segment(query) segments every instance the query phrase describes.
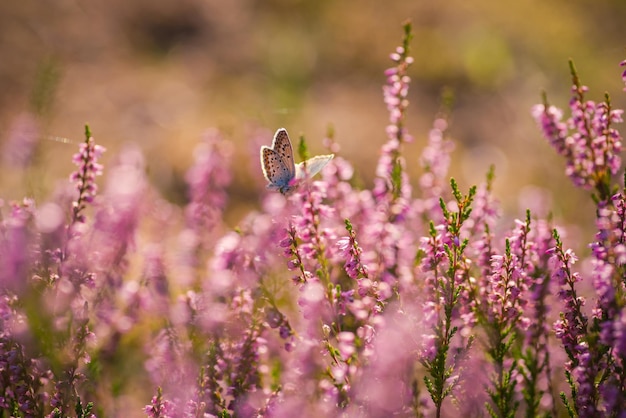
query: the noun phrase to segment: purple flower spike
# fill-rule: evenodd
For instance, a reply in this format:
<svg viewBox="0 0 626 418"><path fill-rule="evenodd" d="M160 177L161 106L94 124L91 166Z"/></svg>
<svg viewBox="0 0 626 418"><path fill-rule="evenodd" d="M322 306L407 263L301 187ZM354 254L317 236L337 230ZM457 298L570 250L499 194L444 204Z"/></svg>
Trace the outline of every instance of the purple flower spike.
<svg viewBox="0 0 626 418"><path fill-rule="evenodd" d="M392 205L399 204L401 208L397 215L401 217L406 208L406 200L410 199L411 189L404 167L405 162L401 155L401 145L412 141L412 137L408 133L404 125L404 117L409 104L408 97L410 78L407 73L408 68L413 62L413 58L408 55L408 45L411 38L411 25L407 23L405 27L405 36L403 46L399 47L389 56L396 66L385 71L387 82L383 89L384 100L387 106L390 124L386 128L388 142L383 146L376 170L377 179L373 194L380 200L387 195Z"/></svg>
<svg viewBox="0 0 626 418"><path fill-rule="evenodd" d="M610 196L610 177L617 174L621 166L622 137L613 125L622 122L622 110L612 108L609 96L605 94L605 101L598 103L585 99L585 95L588 90L587 86L581 85L573 63L569 61L573 80L572 97L569 102L570 112L570 117L562 122L563 112L548 103L544 94L544 103L533 107L532 112L545 137L559 154L566 159L566 173L572 180L576 186L589 190L594 189L598 192L600 200L607 200Z"/></svg>
<svg viewBox="0 0 626 418"><path fill-rule="evenodd" d="M96 195L97 187L95 180L96 176L102 175L103 170L103 166L97 162L106 149L100 145L96 145L88 126L86 129L86 141L80 145L79 152L75 154L72 159L73 162L79 169L70 175L70 180L75 186L78 192L78 196L72 203L72 217L71 226L75 223L85 223L85 217L83 213L87 203L92 203Z"/></svg>

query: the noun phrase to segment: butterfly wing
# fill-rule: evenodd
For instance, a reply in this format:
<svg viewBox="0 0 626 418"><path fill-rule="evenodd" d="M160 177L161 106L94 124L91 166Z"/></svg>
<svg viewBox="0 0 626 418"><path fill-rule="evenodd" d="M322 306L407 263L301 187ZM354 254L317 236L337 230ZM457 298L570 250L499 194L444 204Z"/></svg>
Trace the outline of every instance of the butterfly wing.
<svg viewBox="0 0 626 418"><path fill-rule="evenodd" d="M264 175L268 182L268 189L277 190L281 191L285 189L293 178L291 172L278 152L264 145L261 149L261 163Z"/></svg>
<svg viewBox="0 0 626 418"><path fill-rule="evenodd" d="M288 194L297 188L298 181L303 179L312 177L321 171L335 155L324 155L314 157L296 165L294 158L292 145L287 132L284 128L280 128L276 132L274 136L271 148L266 146L261 147L261 162L264 176L269 183L267 187L272 190L277 190L284 194Z"/></svg>
<svg viewBox="0 0 626 418"><path fill-rule="evenodd" d="M334 158L334 154L327 155L316 156L307 160L296 165L296 172L295 179L300 180L306 178L310 178L314 176L318 173Z"/></svg>
<svg viewBox="0 0 626 418"><path fill-rule="evenodd" d="M290 139L287 132L285 128L281 128L276 131L272 144L272 148L280 157L282 159L285 166L289 171L292 179L295 175L295 163L292 146Z"/></svg>

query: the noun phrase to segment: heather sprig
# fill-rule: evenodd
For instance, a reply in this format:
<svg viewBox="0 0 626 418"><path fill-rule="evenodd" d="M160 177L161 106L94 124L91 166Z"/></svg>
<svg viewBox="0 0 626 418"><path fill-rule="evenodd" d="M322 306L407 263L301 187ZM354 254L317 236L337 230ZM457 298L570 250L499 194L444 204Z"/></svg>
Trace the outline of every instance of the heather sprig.
<svg viewBox="0 0 626 418"><path fill-rule="evenodd" d="M608 199L613 191L611 183L612 176L616 175L621 165L622 137L612 125L622 122L622 110L612 108L609 94L605 94L604 102L596 103L590 100L586 100L587 87L581 84L574 63L570 59L570 69L573 81L572 94L569 104L571 115L566 121L562 120L563 114L561 110L549 105L545 92L543 96L543 104L533 107L533 115L542 129L545 136L558 153L566 159L566 174L571 178L575 185L588 190L595 190L596 201L603 201Z"/></svg>
<svg viewBox="0 0 626 418"><path fill-rule="evenodd" d="M372 354L372 344L376 332L377 316L383 311L386 301L391 295L391 289L387 283L370 279L367 267L361 261L362 250L356 239L356 232L350 220L345 219L345 228L349 235L339 240L336 244L345 260L344 268L349 280L341 280L335 286L332 293L335 301L336 313L334 327L324 327L325 345L332 360L332 364L328 369L328 374L332 379L340 397L339 403L345 407L350 401L352 385L352 381Z"/></svg>
<svg viewBox="0 0 626 418"><path fill-rule="evenodd" d="M346 259L344 266L346 273L350 278L355 279L368 278L368 271L367 266L363 264L361 260L362 250L359 246L356 240L356 234L349 219L345 219L345 225L349 236L338 240L337 245Z"/></svg>
<svg viewBox="0 0 626 418"><path fill-rule="evenodd" d="M313 182L300 193L295 195L294 199L300 203L302 213L293 217L293 226L300 241L298 249L308 262L301 260L309 266L310 271L315 272L315 276L329 292L331 287L330 264L328 249L328 240L334 237L334 232L322 224L323 219L331 217L334 212L332 208L323 202L326 195L326 186L321 182Z"/></svg>
<svg viewBox="0 0 626 418"><path fill-rule="evenodd" d="M492 388L487 389L493 405L486 404L487 409L492 417L513 417L520 403L514 398L516 387L516 373L517 361L512 355L512 348L516 339L515 333L520 325L523 313L523 307L521 303L524 299L526 290L521 279L523 272L520 268L520 261L516 255L512 253L510 240L506 239L504 255L492 255L492 273L488 280L490 287L484 296L487 307L485 315L485 326L487 337L487 352L493 362L494 368L494 374L491 379Z"/></svg>
<svg viewBox="0 0 626 418"><path fill-rule="evenodd" d="M390 138L398 141L398 143L407 142L411 140L404 128L404 118L408 102L407 98L410 79L407 73L409 66L413 63L413 59L409 54L409 48L412 37L412 24L408 22L404 24L404 37L402 42L402 46L398 47L395 52L390 55L391 59L396 65L385 72L387 79L387 83L383 88L385 102L390 115L390 124L387 128L387 132Z"/></svg>
<svg viewBox="0 0 626 418"><path fill-rule="evenodd" d="M446 398L451 395L459 380L459 372L461 362L473 343L473 336L460 330L468 325L463 323L461 299L467 288L470 262L465 253L469 240L461 238L461 231L464 223L471 215L471 205L477 189L473 186L466 196L461 193L455 180L451 179L451 185L455 208L450 210L442 198L440 204L445 223L436 226L431 222L428 237L423 238L421 269L426 278L426 290L430 294L425 306L425 320L430 324L432 334L424 335L425 345L420 359L426 370L424 381L436 409L437 417L441 416L443 403ZM453 339L458 333L460 341L454 344Z"/></svg>
<svg viewBox="0 0 626 418"><path fill-rule="evenodd" d="M311 272L305 269L305 267L301 253L295 227L292 223L286 231L287 236L281 240L280 245L281 247L285 248L284 255L289 258L288 265L289 270L299 270L299 274L293 278L296 283L306 284L312 276Z"/></svg>
<svg viewBox="0 0 626 418"><path fill-rule="evenodd" d="M388 194L390 206L398 205L393 216L401 216L406 200L410 198L411 188L405 168L406 163L401 154L401 144L412 141L412 138L404 125L406 110L409 104L408 95L410 80L407 71L409 67L413 62L413 58L409 54L409 46L412 36L412 24L408 21L404 26L404 36L402 46L398 47L390 56L395 65L385 71L387 82L383 89L384 100L388 109L390 122L386 130L388 137L387 143L383 146L376 170L377 177L373 193L376 198L380 200Z"/></svg>
<svg viewBox="0 0 626 418"><path fill-rule="evenodd" d="M323 281L328 285L330 278L327 269L328 262L327 255L327 241L332 232L327 228L322 227L322 219L331 217L334 211L331 207L322 202L327 198L327 188L324 182L314 182L306 183L299 193L294 194L292 200L297 203L302 209L301 213L294 215L292 222L298 236L301 240L302 244L301 248L308 259L311 256L317 263L318 271ZM308 147L305 138L301 135L299 139L298 148L298 154L301 159L305 161L309 158Z"/></svg>
<svg viewBox="0 0 626 418"><path fill-rule="evenodd" d="M14 205L8 220L11 224L2 226L3 245L11 243L3 252L3 271L13 280L20 279L20 288L11 287L10 281L3 281L0 294L12 301L4 315L0 340L10 358L0 369L5 371L3 378L8 378L11 384L3 387L1 398L8 402L2 405L3 410L22 416L42 416L49 411L49 416L72 416L72 412L81 417L92 416L93 403L89 402L84 407L81 398L87 378L84 366L92 360L88 348L95 336L90 328L89 309L90 302L74 288L67 273L71 270L67 251L69 238L76 245L79 235L72 235L71 227L87 222L81 211L93 200L95 189L94 178L103 168L94 161L104 149L95 145L87 127L87 140L81 146L81 152L74 157L80 168L75 177L79 195L74 204L67 235L57 232L62 231L62 218L57 222L54 218L58 206L51 204L51 212L35 211L33 204ZM18 259L13 248L18 242L21 246ZM43 233L33 230L46 224ZM28 265L15 264L19 260L28 261ZM64 254L58 248L66 244ZM54 222L46 223L51 215Z"/></svg>
<svg viewBox="0 0 626 418"><path fill-rule="evenodd" d="M78 397L75 404L74 411L77 418L96 418L96 415L91 412L94 406L93 402L89 402L83 407L82 400ZM61 410L56 408L46 417L51 418L62 418L68 415L65 413Z"/></svg>
<svg viewBox="0 0 626 418"><path fill-rule="evenodd" d="M161 387L157 387L157 394L152 398L151 403L144 408L144 412L146 413L149 418L166 418L170 417L173 411L173 406L171 402L167 400L163 399L163 395Z"/></svg>
<svg viewBox="0 0 626 418"><path fill-rule="evenodd" d="M354 347L355 337L353 330L344 330L345 316L354 299L354 284L344 287L339 283L333 283L331 276L331 260L327 243L330 238L334 238L334 233L329 229L322 227L322 219L330 217L334 212L322 202L326 192L319 182L315 182L294 197L302 204L302 214L294 216L294 223L288 232L289 237L281 242L282 246L290 245L286 253L292 256L292 267L300 269L300 278L304 279L304 286L300 287L301 295L299 302L309 323L308 330L303 336L321 335L321 342L329 356L330 364L326 366L327 382L321 382L322 390L326 390L329 395L337 398L338 405L346 405L349 401L350 375L354 373L356 351ZM317 317L322 328L315 330L316 324L310 320ZM314 274L305 271L305 264L309 265ZM323 291L323 299L314 295Z"/></svg>
<svg viewBox="0 0 626 418"><path fill-rule="evenodd" d="M72 159L73 162L79 169L70 175L70 180L75 186L79 194L72 203L72 217L70 223L70 227L76 223L84 223L86 219L83 213L88 203L92 203L98 190L95 181L96 176L102 175L103 167L98 161L106 149L100 145L95 144L90 128L87 124L85 127L85 140L80 146L79 152L74 155Z"/></svg>
<svg viewBox="0 0 626 418"><path fill-rule="evenodd" d="M41 369L40 363L28 357L25 352L25 347L13 340L12 336L6 330L0 334L0 411L5 410L10 411L18 416L41 416L46 398L40 391L43 381L50 375L47 371Z"/></svg>
<svg viewBox="0 0 626 418"><path fill-rule="evenodd" d="M524 231L525 253L522 271L531 278L528 293L528 305L525 311L529 322L522 347L520 351L520 361L518 369L523 379L522 393L525 406L525 416L529 418L537 416L541 410L542 397L547 396L550 400L550 408L544 408L549 410L552 416L557 415L553 384L553 366L551 362L551 342L553 338L549 324L549 320L552 290L554 286L549 273L549 263L550 255L547 251L554 246L553 238L548 222L543 220L534 220L531 228L531 220L530 211L527 211L525 226L519 231Z"/></svg>
<svg viewBox="0 0 626 418"><path fill-rule="evenodd" d="M602 371L598 387L601 405L610 413L616 413L624 408L626 401L625 389L626 373L624 366L624 358L619 337L622 333L619 319L626 304L626 290L624 280L624 266L626 262L626 247L623 242L626 231L625 192L616 193L609 202L598 202L596 241L590 244L592 251L592 284L597 296L595 307L593 311L591 331L588 339L593 361Z"/></svg>
<svg viewBox="0 0 626 418"><path fill-rule="evenodd" d="M552 257L551 263L552 277L561 286L558 294L564 306L564 310L555 324L556 337L560 340L569 360L566 364L566 377L569 384L572 404L563 391L560 396L571 416L594 417L598 412L598 389L595 382L599 372L598 366L595 362L595 354L590 350L589 341L589 317L582 311L586 299L577 294L576 285L581 279L580 274L571 270L577 258L571 250L564 250L559 234L555 229L553 235L555 242L555 247L550 250Z"/></svg>
<svg viewBox="0 0 626 418"><path fill-rule="evenodd" d="M406 161L402 153L402 145L412 140L405 125L406 110L409 104L408 95L410 80L408 69L414 60L409 55L409 44L412 37L412 27L410 23L405 23L403 42L390 57L395 65L384 72L388 80L382 90L389 114L390 124L386 128L388 140L382 147L375 174L374 186L367 195L371 200L365 201L364 216L361 225L357 224L358 217L348 216L363 231L365 248L370 244L376 249L368 260L371 275L378 277L391 286L396 297L400 296L398 290L401 286L409 286L413 279L410 272L413 268L411 261L415 252L415 235L404 233L404 228L408 227L411 219L412 189L406 169Z"/></svg>

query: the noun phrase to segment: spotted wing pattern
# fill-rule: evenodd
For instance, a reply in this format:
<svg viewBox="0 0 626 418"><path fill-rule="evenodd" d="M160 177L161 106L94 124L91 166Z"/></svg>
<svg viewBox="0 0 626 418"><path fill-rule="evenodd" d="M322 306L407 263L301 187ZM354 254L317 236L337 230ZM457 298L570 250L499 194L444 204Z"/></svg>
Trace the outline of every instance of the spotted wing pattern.
<svg viewBox="0 0 626 418"><path fill-rule="evenodd" d="M263 173L269 183L267 188L271 190L276 190L283 194L287 195L297 189L300 180L312 177L321 171L332 159L334 155L327 155L317 156L295 165L292 145L287 132L284 128L280 128L276 132L274 136L271 148L266 146L261 146L261 162Z"/></svg>
<svg viewBox="0 0 626 418"><path fill-rule="evenodd" d="M272 144L272 149L278 153L282 159L285 165L293 178L295 175L295 162L294 158L292 145L286 129L281 128L276 131Z"/></svg>
<svg viewBox="0 0 626 418"><path fill-rule="evenodd" d="M261 149L261 162L264 175L269 183L267 187L273 190L278 190L283 192L293 178L293 176L281 157L278 152L264 145Z"/></svg>

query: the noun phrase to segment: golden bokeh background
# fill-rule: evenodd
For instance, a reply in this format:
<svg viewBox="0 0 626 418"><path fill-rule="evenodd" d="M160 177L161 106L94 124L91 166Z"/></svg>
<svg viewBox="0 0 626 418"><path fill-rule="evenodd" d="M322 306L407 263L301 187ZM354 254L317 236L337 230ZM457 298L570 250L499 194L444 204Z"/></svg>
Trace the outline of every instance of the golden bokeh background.
<svg viewBox="0 0 626 418"><path fill-rule="evenodd" d="M382 99L383 71L392 64L387 57L402 40L402 23L408 19L413 23L411 86L408 126L416 141L406 148L407 162L415 180L419 171L418 158L439 105L442 89L451 88L455 95L450 134L457 144L452 172L465 189L483 178L490 164L497 165L495 191L509 217L522 217L525 207L536 207L537 195L546 198L557 217L575 225L593 221L593 207L587 193L576 189L563 175L564 163L545 142L530 115L530 107L539 101L543 89L554 104L566 107L571 83L567 60L574 59L583 82L590 87L589 99L601 100L605 91L611 92L615 107L626 106L618 63L626 57L626 2L619 0L596 1L530 0L507 2L492 0L409 1L201 0L155 1L20 0L0 2L0 144L6 144L16 120L25 113L36 113L41 136L33 166L22 170L4 162L0 168L0 197L9 200L28 195L44 201L73 169L69 161L77 146L49 139L57 137L82 142L83 126L88 121L98 144L106 146L105 165L128 143L138 144L146 154L149 176L164 196L175 203L185 203L184 173L192 161L192 151L205 129L215 127L236 144L235 173L227 219L233 226L264 189L256 179L258 129L267 129L267 144L275 128L286 127L294 137L305 133L312 152L323 152L321 139L332 124L344 155L354 163L366 185L371 181L380 145L385 142L386 109Z"/></svg>

